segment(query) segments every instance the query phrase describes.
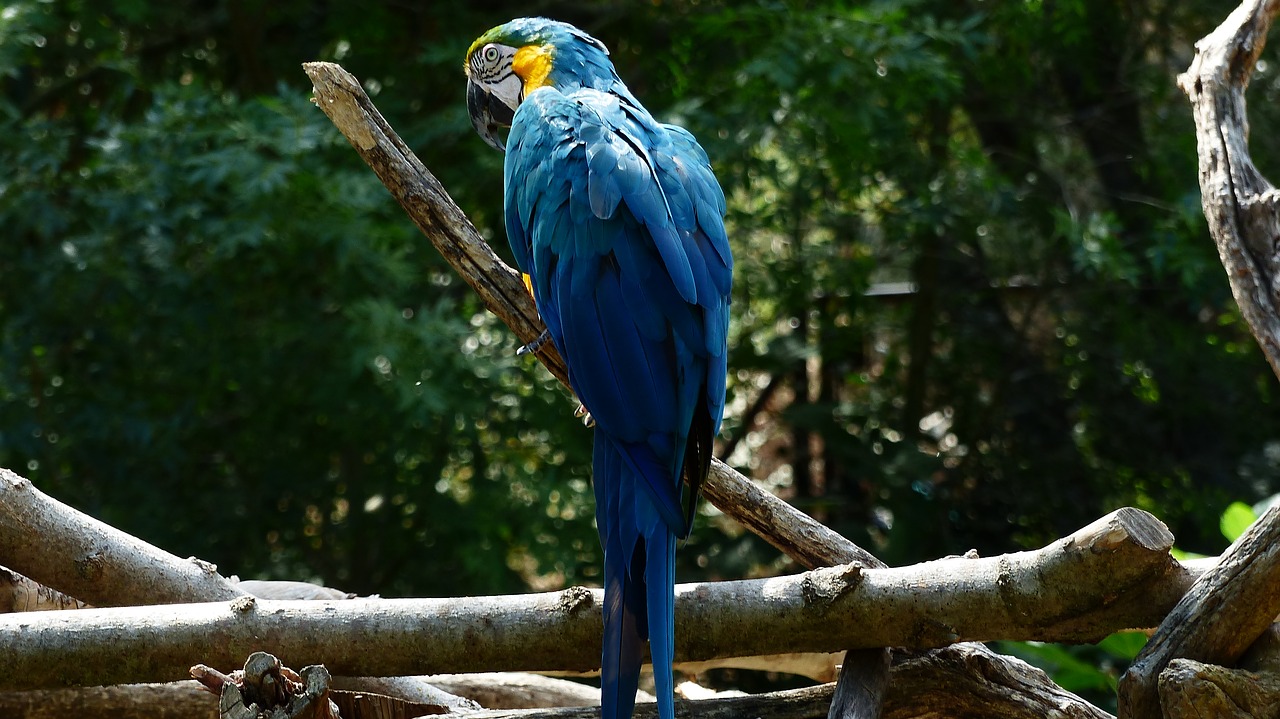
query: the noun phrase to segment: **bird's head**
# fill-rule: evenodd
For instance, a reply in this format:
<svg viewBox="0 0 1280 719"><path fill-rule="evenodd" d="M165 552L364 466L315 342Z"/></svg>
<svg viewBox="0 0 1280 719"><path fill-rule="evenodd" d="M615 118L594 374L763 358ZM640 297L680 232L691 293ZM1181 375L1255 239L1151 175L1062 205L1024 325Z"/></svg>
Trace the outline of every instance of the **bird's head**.
<svg viewBox="0 0 1280 719"><path fill-rule="evenodd" d="M464 68L468 80L467 101L469 113L475 129L489 145L500 151L504 149L496 130L511 125L517 108L528 95L542 87L573 84L596 86L595 77L603 74L615 78L606 47L593 37L569 24L541 18L518 18L490 30L474 41L467 52Z"/></svg>

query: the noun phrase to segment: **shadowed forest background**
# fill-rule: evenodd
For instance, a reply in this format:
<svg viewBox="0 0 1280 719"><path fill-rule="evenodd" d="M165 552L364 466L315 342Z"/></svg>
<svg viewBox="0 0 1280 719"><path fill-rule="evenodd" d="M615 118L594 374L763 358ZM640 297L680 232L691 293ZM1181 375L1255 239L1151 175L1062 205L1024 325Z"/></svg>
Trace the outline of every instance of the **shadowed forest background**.
<svg viewBox="0 0 1280 719"><path fill-rule="evenodd" d="M508 257L501 215L501 158L476 137L466 116L461 58L474 37L516 15L541 14L575 23L607 43L623 80L659 119L688 126L705 146L727 194L737 264L727 412L719 456L893 565L977 549L983 556L1048 542L1121 505L1140 506L1167 522L1184 550L1215 554L1226 545L1218 519L1232 501L1253 503L1280 491L1280 417L1275 379L1240 318L1201 215L1191 114L1173 79L1226 11L1216 2L650 2L187 2L10 0L0 14L0 462L59 499L181 556L196 555L242 577L308 579L362 594L444 596L544 590L601 579L590 486L590 435L572 415L573 403L456 278L310 99L302 61L335 60L362 79L377 105L500 252ZM708 508L678 555L680 581L764 576L798 569L762 542ZM1250 92L1253 128L1280 127L1280 81L1264 55ZM1273 176L1280 158L1280 133L1255 131L1252 157Z"/></svg>

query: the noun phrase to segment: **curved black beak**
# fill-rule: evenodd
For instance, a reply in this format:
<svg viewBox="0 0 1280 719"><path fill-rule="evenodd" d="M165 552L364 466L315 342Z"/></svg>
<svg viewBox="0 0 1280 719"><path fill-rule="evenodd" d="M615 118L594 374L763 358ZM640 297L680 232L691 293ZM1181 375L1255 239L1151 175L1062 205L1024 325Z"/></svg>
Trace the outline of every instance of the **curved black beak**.
<svg viewBox="0 0 1280 719"><path fill-rule="evenodd" d="M468 79L467 102L469 114L475 130L486 143L499 151L504 151L504 145L497 132L500 127L510 127L514 117L514 111L497 97L482 86Z"/></svg>

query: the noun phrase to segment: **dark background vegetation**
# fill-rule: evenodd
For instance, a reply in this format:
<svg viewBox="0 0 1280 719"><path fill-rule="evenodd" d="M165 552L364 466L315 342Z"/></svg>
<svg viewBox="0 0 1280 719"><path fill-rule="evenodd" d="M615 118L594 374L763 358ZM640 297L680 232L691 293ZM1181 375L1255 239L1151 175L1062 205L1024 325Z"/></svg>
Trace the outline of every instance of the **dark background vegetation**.
<svg viewBox="0 0 1280 719"><path fill-rule="evenodd" d="M1169 523L1183 548L1214 554L1224 545L1217 518L1231 500L1256 501L1275 492L1280 473L1278 385L1241 321L1200 214L1191 115L1172 79L1191 61L1192 45L1227 13L1221 3L1094 0L835 2L342 2L9 0L0 14L0 461L59 499L182 556L199 555L240 576L311 579L356 592L429 596L514 592L598 581L600 557L591 521L588 434L571 415L573 405L449 271L322 114L311 106L302 61L336 60L360 77L381 109L503 254L500 157L476 138L465 115L462 55L474 36L518 14L543 14L574 22L606 42L625 81L659 118L687 125L704 143L727 193L737 266L729 402L721 452L731 463L895 565L975 548L985 555L1044 543L1124 504L1148 509ZM754 577L795 568L709 509L680 554L682 579ZM1276 127L1277 73L1263 64L1251 91L1254 128ZM1277 167L1277 133L1254 131L1254 155L1264 172Z"/></svg>

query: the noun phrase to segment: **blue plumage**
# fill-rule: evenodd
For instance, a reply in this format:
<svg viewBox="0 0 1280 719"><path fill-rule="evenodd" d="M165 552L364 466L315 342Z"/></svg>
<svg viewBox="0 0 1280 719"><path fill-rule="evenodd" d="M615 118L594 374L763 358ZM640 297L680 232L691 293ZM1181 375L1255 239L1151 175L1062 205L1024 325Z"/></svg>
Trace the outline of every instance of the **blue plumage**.
<svg viewBox="0 0 1280 719"><path fill-rule="evenodd" d="M689 534L698 484L705 478L724 407L727 332L732 260L723 223L725 200L704 151L686 130L656 122L618 78L602 44L571 26L541 19L519 19L485 33L468 51L468 102L476 128L494 147L502 147L493 130L510 114L505 171L506 228L518 266L530 276L535 299L550 336L568 366L570 384L596 421L593 468L597 523L606 558L602 698L604 719L630 717L644 644L648 640L662 718L673 719L674 567L676 542Z"/></svg>

